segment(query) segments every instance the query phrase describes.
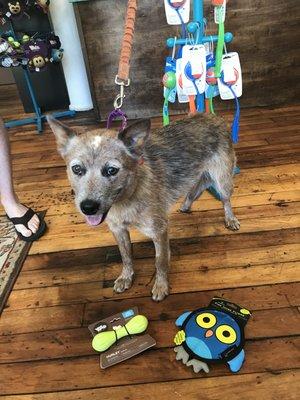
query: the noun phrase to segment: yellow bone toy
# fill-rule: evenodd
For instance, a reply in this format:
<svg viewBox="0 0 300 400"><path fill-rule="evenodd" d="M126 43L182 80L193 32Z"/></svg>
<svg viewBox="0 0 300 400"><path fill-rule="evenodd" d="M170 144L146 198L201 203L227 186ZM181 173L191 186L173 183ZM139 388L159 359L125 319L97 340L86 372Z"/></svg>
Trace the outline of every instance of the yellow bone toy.
<svg viewBox="0 0 300 400"><path fill-rule="evenodd" d="M141 333L146 330L148 325L148 321L146 317L142 315L137 315L134 317L123 326L114 330L99 333L94 337L92 342L92 346L96 351L103 352L113 345L116 341L128 335L132 335Z"/></svg>

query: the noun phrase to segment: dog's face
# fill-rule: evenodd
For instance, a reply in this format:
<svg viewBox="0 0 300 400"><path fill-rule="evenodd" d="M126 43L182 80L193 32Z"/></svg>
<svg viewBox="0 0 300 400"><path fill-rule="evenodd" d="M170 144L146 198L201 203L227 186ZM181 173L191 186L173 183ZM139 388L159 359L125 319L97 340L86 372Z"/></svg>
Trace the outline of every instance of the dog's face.
<svg viewBox="0 0 300 400"><path fill-rule="evenodd" d="M134 184L138 166L143 153L144 146L150 132L150 120L140 120L119 133L113 130L101 129L79 135L71 129L49 116L48 121L56 137L59 152L66 162L68 176L75 195L75 203L90 225L98 225L104 221L108 212L114 203L119 201L130 195L135 188Z"/></svg>

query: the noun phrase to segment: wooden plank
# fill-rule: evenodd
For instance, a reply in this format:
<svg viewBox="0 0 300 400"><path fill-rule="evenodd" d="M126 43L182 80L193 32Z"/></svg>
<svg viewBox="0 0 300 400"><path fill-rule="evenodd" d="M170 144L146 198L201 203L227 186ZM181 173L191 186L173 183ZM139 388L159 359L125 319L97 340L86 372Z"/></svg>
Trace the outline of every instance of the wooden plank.
<svg viewBox="0 0 300 400"><path fill-rule="evenodd" d="M0 352L1 356L0 363L4 364L14 362L44 360L51 359L93 355L94 351L91 346L91 336L86 326L81 328L53 330L44 332L33 332L25 334L17 334L0 337ZM299 332L300 316L296 307L255 311L252 316L247 325L246 334L247 340L256 339L283 337L297 335ZM166 320L151 320L151 314L147 315L150 322L147 332L155 339L157 343L156 348L166 348L172 346L172 338L176 335L175 318L181 314L178 311L176 317Z"/></svg>
<svg viewBox="0 0 300 400"><path fill-rule="evenodd" d="M206 269L245 267L250 267L256 265L267 264L271 262L278 263L292 261L297 261L300 257L299 253L300 247L298 242L294 244L286 244L267 246L257 248L225 249L216 252L212 251L203 253L196 252L193 254L181 256L173 255L171 261L170 274ZM61 267L27 271L22 271L14 287L14 290L35 288L40 287L55 286L78 283L93 282L103 280L103 270L105 267L105 280L111 280L122 268L122 263L106 264L102 264L98 263L87 266L83 266L79 264L69 267L66 269ZM145 275L150 276L153 272L153 260L149 259L136 261L135 266L136 270L139 275Z"/></svg>
<svg viewBox="0 0 300 400"><path fill-rule="evenodd" d="M10 310L7 313L6 308L2 313L0 321L0 329L1 335L7 335L35 330L36 331L52 330L61 328L62 324L64 328L69 328L81 326L83 315L84 305L80 304L68 306L44 308L38 308L38 299L37 301L36 308L25 310L21 313L17 311Z"/></svg>
<svg viewBox="0 0 300 400"><path fill-rule="evenodd" d="M195 309L208 304L214 296L224 297L236 303L247 307L252 310L257 310L300 306L300 283L289 283L285 284L265 285L254 287L231 288L227 289L185 293L183 297L182 294L171 294L162 302L157 304L153 308L153 304L148 294L144 297L135 298L134 303L150 320L157 320L176 319L179 314L189 309ZM6 317L0 320L0 331L6 334L16 334L69 328L69 323L74 307L62 306L60 307L50 307L50 312L47 308L40 308L40 310L32 313L26 309L21 309L13 312L8 306L2 315ZM109 301L98 301L85 304L82 322L85 326L97 320L103 316L108 316L132 307L133 301L130 297L121 299L116 298ZM81 308L75 310L76 315L81 315ZM47 318L50 313L52 313L50 324ZM66 313L69 317L65 318L64 313ZM57 311L53 315L53 309ZM76 327L81 325L74 324Z"/></svg>
<svg viewBox="0 0 300 400"><path fill-rule="evenodd" d="M221 395L223 399L242 400L257 400L257 398L267 400L297 400L300 389L299 378L300 374L298 370L289 370L287 371L276 371L276 373L269 372L232 375L224 377L208 377L204 379L180 380L163 383L154 383L135 385L117 386L110 388L78 390L38 394L3 396L3 400L72 400L112 398L115 400L134 400L139 399L152 400L158 396L165 400L173 400L179 398L185 398L191 400L199 400L199 393L201 393L201 398L207 400L219 400Z"/></svg>
<svg viewBox="0 0 300 400"><path fill-rule="evenodd" d="M246 287L299 281L299 274L298 270L300 261L293 262L278 263L232 268L222 268L214 269L204 268L197 271L174 273L170 274L170 293L182 293L218 289L223 289L233 287ZM150 295L152 284L153 274L145 275L141 275L137 274L133 285L131 289L119 294L113 293L113 281L119 274L119 273L112 279L106 280L104 271L104 279L97 282L92 282L68 285L54 286L28 289L13 290L7 303L11 310L27 308L45 307L57 305L65 305L77 303L98 301L107 298L119 299L124 298L132 298Z"/></svg>
<svg viewBox="0 0 300 400"><path fill-rule="evenodd" d="M294 228L299 226L299 217L295 214L299 212L299 203L289 203L288 207L281 207L273 204L269 205L235 209L236 214L241 222L241 228L239 232L228 231L224 225L224 215L222 210L210 210L203 212L195 212L191 214L183 214L181 213L171 214L170 221L170 238L199 237L224 235L226 233L229 235L238 235L246 232L269 231L280 229ZM92 229L83 222L80 215L77 213L46 218L51 230L51 237L49 232L31 247L30 254L34 254L64 250L72 250L81 248L103 246L110 246L116 244L113 236L106 225L102 225L96 229ZM148 240L145 236L133 229L131 234L132 242L143 241Z"/></svg>
<svg viewBox="0 0 300 400"><path fill-rule="evenodd" d="M203 253L228 251L238 249L244 249L266 247L275 244L295 244L299 242L299 229L294 229L276 230L268 232L268 236L263 232L245 233L241 235L208 237L200 238L191 238L175 239L171 241L171 251L172 259L176 256L182 256L186 254ZM121 257L117 245L104 248L100 247L78 250L29 255L26 259L20 276L22 280L22 273L26 271L44 269L62 268L65 270L74 267L83 265L87 267L96 263L99 267L103 263L108 264L114 262L121 262ZM154 245L150 242L133 244L133 251L134 259L154 257Z"/></svg>
<svg viewBox="0 0 300 400"><path fill-rule="evenodd" d="M160 349L156 350L150 350L115 367L97 372L99 368L99 355L58 360L37 361L33 363L22 362L7 364L0 364L0 393L4 395L56 391L58 387L62 390L69 390L116 386L121 385L155 382L165 382L172 381L179 376L183 380L194 378L195 374L180 362L176 361L173 349ZM277 371L300 367L300 361L298 355L299 338L279 338L254 341L248 341L245 348L247 359L242 369L243 374L256 373L262 373L266 371ZM216 365L211 368L210 377L227 375L232 376L225 365Z"/></svg>

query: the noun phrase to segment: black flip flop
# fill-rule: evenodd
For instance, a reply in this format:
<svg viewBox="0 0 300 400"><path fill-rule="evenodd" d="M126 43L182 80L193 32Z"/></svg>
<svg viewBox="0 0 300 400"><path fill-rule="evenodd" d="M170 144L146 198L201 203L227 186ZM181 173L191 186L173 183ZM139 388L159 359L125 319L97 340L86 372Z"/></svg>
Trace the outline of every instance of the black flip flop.
<svg viewBox="0 0 300 400"><path fill-rule="evenodd" d="M40 217L38 213L35 212L30 208L29 207L25 214L21 217L17 217L13 218L7 217L14 225L22 225L26 227L26 228L30 230L28 226L28 222L31 220L34 215L37 215L40 223L39 228L36 233L32 233L30 237L23 236L20 232L16 230L17 234L18 234L19 238L26 242L32 242L37 240L45 233L47 225L46 224L44 220Z"/></svg>

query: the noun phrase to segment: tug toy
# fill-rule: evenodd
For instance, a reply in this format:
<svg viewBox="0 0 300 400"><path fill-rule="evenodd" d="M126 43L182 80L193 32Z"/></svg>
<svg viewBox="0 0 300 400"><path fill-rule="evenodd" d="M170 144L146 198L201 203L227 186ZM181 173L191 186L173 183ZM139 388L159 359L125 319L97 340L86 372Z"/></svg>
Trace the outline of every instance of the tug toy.
<svg viewBox="0 0 300 400"><path fill-rule="evenodd" d="M166 90L164 95L165 99L163 106L163 125L165 126L169 124L169 114L168 109L169 97L171 93L171 92L176 86L176 75L173 71L169 71L164 74L162 81Z"/></svg>
<svg viewBox="0 0 300 400"><path fill-rule="evenodd" d="M148 321L146 317L142 315L136 315L131 319L123 326L119 326L117 329L108 331L102 332L93 337L92 346L97 352L103 352L110 348L114 344L120 339L124 337L139 334L145 331L148 325Z"/></svg>
<svg viewBox="0 0 300 400"><path fill-rule="evenodd" d="M194 372L198 373L203 369L207 374L209 370L207 363L227 363L232 372L238 372L243 364L245 358L245 354L243 349L245 340L244 337L244 328L251 314L250 311L235 304L219 298L213 298L208 307L201 308L191 312L186 312L179 316L175 323L180 329L177 333L174 339L175 345L176 359L182 361L185 365L193 367Z"/></svg>

